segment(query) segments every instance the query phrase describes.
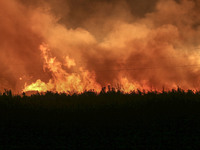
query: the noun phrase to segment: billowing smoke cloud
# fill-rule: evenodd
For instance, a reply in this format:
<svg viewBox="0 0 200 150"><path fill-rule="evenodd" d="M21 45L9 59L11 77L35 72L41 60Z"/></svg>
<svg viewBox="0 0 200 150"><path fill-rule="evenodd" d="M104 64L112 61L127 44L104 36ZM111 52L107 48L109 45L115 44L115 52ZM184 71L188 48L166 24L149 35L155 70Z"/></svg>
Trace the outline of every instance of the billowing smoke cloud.
<svg viewBox="0 0 200 150"><path fill-rule="evenodd" d="M45 2L40 0L34 1L13 0L9 1L0 1L0 48L1 52L0 59L0 89L12 89L16 92L22 91L26 82L26 89L31 90L40 89L60 91L66 91L79 89L79 91L86 89L95 88L109 84L114 86L122 85L127 91L139 88L152 89L150 88L160 89L164 88L169 89L179 86L185 89L199 89L200 57L200 46L199 42L200 34L200 24L199 7L200 1L196 0L159 0L144 1L134 0L104 0L100 1L96 0L75 1L71 0L52 0ZM35 81L35 85L27 86Z"/></svg>
<svg viewBox="0 0 200 150"><path fill-rule="evenodd" d="M1 69L0 78L0 89L12 89L16 90L16 88L22 88L22 81L19 80L23 78L27 80L33 79L39 77L39 73L41 76L42 68L42 60L39 54L38 45L42 42L42 37L33 31L31 27L33 23L31 19L33 12L28 10L23 6L14 1L4 1L0 0L0 23L1 21L0 28L0 53L1 51L0 60L0 71Z"/></svg>

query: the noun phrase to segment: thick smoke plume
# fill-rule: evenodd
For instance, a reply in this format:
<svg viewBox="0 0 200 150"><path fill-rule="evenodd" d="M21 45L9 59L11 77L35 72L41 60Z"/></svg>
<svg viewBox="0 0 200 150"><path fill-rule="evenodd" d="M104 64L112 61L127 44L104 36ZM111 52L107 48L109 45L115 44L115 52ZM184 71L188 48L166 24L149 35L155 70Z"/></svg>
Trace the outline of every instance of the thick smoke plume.
<svg viewBox="0 0 200 150"><path fill-rule="evenodd" d="M40 0L29 1L21 0L0 0L0 70L0 90L7 89L11 89L17 93L24 91L29 91L33 90L44 91L48 90L61 92L76 91L80 92L92 89L98 91L104 86L110 85L115 87L122 88L127 92L138 88L149 90L154 89L161 90L163 87L168 90L178 86L184 89L195 89L200 90L199 80L200 68L200 0L153 0L149 1L129 0L84 0L50 0L47 2Z"/></svg>

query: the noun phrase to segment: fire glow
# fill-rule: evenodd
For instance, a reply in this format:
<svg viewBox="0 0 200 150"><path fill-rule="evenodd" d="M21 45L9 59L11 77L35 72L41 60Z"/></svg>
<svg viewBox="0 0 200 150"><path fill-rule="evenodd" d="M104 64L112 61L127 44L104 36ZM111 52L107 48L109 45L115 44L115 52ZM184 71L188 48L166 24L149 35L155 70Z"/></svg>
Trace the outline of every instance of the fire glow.
<svg viewBox="0 0 200 150"><path fill-rule="evenodd" d="M136 89L145 90L162 90L163 86L167 90L174 88L180 87L184 89L200 90L200 30L199 1L187 0L159 0L152 4L153 9L148 11L142 10L143 15L139 16L136 12L133 13L136 8L129 6L129 0L105 1L84 2L80 1L79 3L86 3L86 5L80 6L80 10L92 9L93 13L92 16L89 11L82 15L83 19L78 18L84 12L72 12L76 5L67 1L62 3L69 7L57 12L62 8L52 5L54 1L50 2L38 3L34 1L28 4L21 0L6 1L0 0L0 33L0 48L1 52L0 61L0 90L7 89L12 89L15 93L33 91L44 92L48 91L57 92L64 92L68 93L72 92L81 93L85 91L93 90L99 93L103 87L110 85L110 86L128 93ZM91 3L94 5L95 9L89 7ZM108 16L106 12L111 12ZM74 14L75 17L69 17Z"/></svg>
<svg viewBox="0 0 200 150"><path fill-rule="evenodd" d="M79 73L70 73L66 72L62 67L62 64L54 58L50 58L48 55L50 52L47 45L45 45L45 44L40 46L40 49L45 62L44 68L44 72L47 68L51 73L52 75L52 79L50 79L48 83L46 83L42 82L39 78L35 83L33 83L30 85L25 85L25 89L22 91L26 92L31 91L45 92L49 91L58 92L72 92L81 93L85 91L88 91L94 88L97 92L101 90L101 88L99 84L95 82L95 75L91 73L86 70L83 70L80 66L79 71ZM75 62L74 60L69 58L69 56L66 56L66 63L65 63L70 70L71 66L75 66Z"/></svg>

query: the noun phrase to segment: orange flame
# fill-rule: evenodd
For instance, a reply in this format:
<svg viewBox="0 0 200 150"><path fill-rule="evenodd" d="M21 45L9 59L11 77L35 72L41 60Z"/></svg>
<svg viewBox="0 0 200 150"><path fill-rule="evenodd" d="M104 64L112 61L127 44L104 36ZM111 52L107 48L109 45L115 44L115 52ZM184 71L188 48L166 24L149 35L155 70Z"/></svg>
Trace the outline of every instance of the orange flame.
<svg viewBox="0 0 200 150"><path fill-rule="evenodd" d="M29 85L25 84L25 88L24 88L23 92L33 91L44 92L48 91L61 92L67 92L65 93L72 92L81 93L85 91L88 91L94 89L98 92L101 90L101 86L95 81L95 74L83 69L84 68L79 68L79 72L69 73L65 71L62 67L64 66L55 58L57 57L50 57L50 50L46 44L43 44L39 46L41 51L44 59L44 70L48 69L50 71L52 75L52 79L50 79L48 83L42 82L39 78L36 82ZM68 67L69 68L70 68L76 64L74 60L66 56L66 63Z"/></svg>
<svg viewBox="0 0 200 150"><path fill-rule="evenodd" d="M175 0L158 0L150 6L155 9L137 9L144 13L134 13L136 4L129 1L113 0L112 2L104 1L101 2L86 0L73 3L66 1L62 1L58 6L54 6L56 0L40 3L33 0L27 1L18 0L6 1L0 0L0 34L0 49L1 53L0 58L0 91L4 89L12 89L15 93L32 91L46 92L44 91L65 92L76 92L80 93L92 89L98 92L105 86L115 87L129 93L134 90L163 90L161 89L170 90L178 86L186 90L191 89L200 90L200 52L200 31L199 2L185 0L178 2ZM76 11L77 3L80 7L80 11ZM143 4L150 4L152 1L147 1ZM43 40L49 45L41 44ZM69 9L60 6L65 4Z"/></svg>

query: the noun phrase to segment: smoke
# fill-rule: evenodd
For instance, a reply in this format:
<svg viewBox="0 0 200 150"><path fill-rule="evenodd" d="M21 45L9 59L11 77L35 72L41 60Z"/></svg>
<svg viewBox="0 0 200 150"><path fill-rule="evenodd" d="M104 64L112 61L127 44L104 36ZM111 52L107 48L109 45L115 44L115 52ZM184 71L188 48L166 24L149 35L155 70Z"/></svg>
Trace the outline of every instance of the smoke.
<svg viewBox="0 0 200 150"><path fill-rule="evenodd" d="M199 41L200 37L200 22L199 9L200 1L196 0L158 0L145 1L133 0L104 0L100 1L96 0L80 0L76 1L70 0L51 0L47 2L39 0L34 1L16 0L6 1L0 0L0 61L0 89L11 89L17 92L21 92L26 82L26 89L31 90L29 85L32 83L39 83L45 89L59 91L66 91L79 89L81 90L103 86L110 84L114 86L121 85L128 91L138 88L143 88L149 90L153 88L158 89L164 88L169 89L179 86L185 89L199 89L200 57L199 51L200 47ZM40 47L47 44L48 54L42 53ZM37 89L39 85L35 84L32 90ZM62 83L62 88L57 86ZM69 85L74 88L68 88ZM55 62L56 66L52 66Z"/></svg>

